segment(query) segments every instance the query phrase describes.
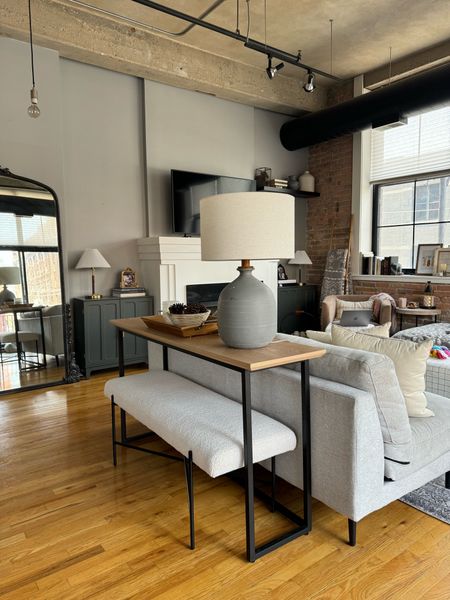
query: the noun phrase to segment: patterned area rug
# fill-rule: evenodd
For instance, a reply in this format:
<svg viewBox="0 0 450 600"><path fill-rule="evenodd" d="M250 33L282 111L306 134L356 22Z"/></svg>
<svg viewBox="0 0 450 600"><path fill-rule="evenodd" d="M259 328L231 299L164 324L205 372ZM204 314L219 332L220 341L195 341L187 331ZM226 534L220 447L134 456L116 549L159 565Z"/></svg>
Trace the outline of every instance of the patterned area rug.
<svg viewBox="0 0 450 600"><path fill-rule="evenodd" d="M450 525L450 489L446 489L444 481L445 477L444 475L437 479L405 495L400 500L413 507Z"/></svg>

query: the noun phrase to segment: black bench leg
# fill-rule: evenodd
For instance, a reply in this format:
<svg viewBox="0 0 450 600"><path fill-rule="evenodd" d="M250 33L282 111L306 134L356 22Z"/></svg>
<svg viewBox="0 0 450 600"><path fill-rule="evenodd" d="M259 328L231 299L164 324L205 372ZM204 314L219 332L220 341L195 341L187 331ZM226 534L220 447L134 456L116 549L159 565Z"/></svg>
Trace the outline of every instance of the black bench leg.
<svg viewBox="0 0 450 600"><path fill-rule="evenodd" d="M193 483L193 466L192 451L189 451L188 458L184 458L185 473L187 486L188 496L189 513L190 533L190 549L195 549L195 535L194 512L194 506Z"/></svg>
<svg viewBox="0 0 450 600"><path fill-rule="evenodd" d="M355 546L356 544L356 530L357 524L354 520L348 519L348 524L349 544L351 546Z"/></svg>
<svg viewBox="0 0 450 600"><path fill-rule="evenodd" d="M117 464L116 441L116 434L115 409L114 396L111 396L111 405L112 427L112 443L113 461L113 465L116 466Z"/></svg>
<svg viewBox="0 0 450 600"><path fill-rule="evenodd" d="M121 407L120 410L120 422L121 428L120 426L121 432L121 442L126 444L127 440L127 428L126 417L126 413Z"/></svg>
<svg viewBox="0 0 450 600"><path fill-rule="evenodd" d="M445 473L445 487L448 489L450 489L450 471L449 471Z"/></svg>

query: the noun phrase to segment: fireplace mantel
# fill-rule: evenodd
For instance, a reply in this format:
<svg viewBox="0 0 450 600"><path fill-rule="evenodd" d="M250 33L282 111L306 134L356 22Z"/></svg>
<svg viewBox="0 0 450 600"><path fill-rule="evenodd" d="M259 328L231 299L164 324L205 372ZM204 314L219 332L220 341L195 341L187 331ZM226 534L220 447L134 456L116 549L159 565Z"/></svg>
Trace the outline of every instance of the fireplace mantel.
<svg viewBox="0 0 450 600"><path fill-rule="evenodd" d="M162 302L176 300L186 303L186 285L205 283L219 283L234 280L238 274L236 270L239 265L239 261L201 261L201 246L199 237L178 237L163 236L159 237L145 238L138 240L138 253L144 285L150 295L154 297L155 312L162 310ZM277 259L268 261L254 261L255 275L267 284L277 299Z"/></svg>

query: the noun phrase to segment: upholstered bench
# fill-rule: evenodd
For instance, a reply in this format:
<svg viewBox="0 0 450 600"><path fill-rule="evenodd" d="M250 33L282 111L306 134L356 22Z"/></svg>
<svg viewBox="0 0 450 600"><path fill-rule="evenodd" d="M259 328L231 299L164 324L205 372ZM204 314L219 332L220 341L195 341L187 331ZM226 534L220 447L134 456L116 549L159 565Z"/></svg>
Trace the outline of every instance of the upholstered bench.
<svg viewBox="0 0 450 600"><path fill-rule="evenodd" d="M151 430L186 457L213 478L244 467L242 405L239 403L169 371L156 370L141 374L117 378L107 381L104 394L112 399L113 423L113 445L128 445L115 441L114 405L118 406ZM291 429L274 419L252 409L253 462L258 462L295 449L297 444L296 435ZM189 478L192 483L192 466L189 472L189 463L186 468L190 501L191 547L194 548L192 499L189 487Z"/></svg>

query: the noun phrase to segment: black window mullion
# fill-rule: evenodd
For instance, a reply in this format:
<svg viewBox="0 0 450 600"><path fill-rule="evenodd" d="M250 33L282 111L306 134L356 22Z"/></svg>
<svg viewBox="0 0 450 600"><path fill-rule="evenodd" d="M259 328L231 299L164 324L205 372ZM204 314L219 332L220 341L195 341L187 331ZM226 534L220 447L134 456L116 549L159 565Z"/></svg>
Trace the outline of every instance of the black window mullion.
<svg viewBox="0 0 450 600"><path fill-rule="evenodd" d="M414 259L415 236L416 226L416 200L417 180L414 180L414 191L413 212L413 226L412 239L411 260L411 264L413 269L415 269L415 265L416 263Z"/></svg>

